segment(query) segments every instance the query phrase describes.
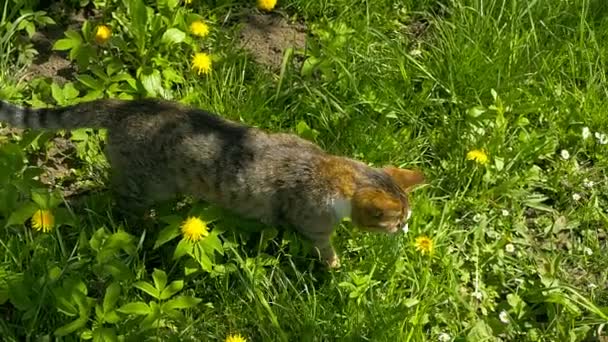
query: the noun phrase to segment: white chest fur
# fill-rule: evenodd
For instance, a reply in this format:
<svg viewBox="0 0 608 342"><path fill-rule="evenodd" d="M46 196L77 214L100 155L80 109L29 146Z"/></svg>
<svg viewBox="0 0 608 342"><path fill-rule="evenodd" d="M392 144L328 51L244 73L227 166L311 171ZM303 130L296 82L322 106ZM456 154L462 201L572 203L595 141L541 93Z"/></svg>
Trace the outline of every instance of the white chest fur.
<svg viewBox="0 0 608 342"><path fill-rule="evenodd" d="M350 218L352 213L352 210L351 201L346 199L340 198L335 198L337 199L332 199L331 204L331 206L334 212L334 214L338 221L342 221L345 218Z"/></svg>
<svg viewBox="0 0 608 342"><path fill-rule="evenodd" d="M410 218L412 213L411 209L408 209L407 214L406 221L402 228L402 230L405 234L406 233L409 231L409 226L408 222Z"/></svg>

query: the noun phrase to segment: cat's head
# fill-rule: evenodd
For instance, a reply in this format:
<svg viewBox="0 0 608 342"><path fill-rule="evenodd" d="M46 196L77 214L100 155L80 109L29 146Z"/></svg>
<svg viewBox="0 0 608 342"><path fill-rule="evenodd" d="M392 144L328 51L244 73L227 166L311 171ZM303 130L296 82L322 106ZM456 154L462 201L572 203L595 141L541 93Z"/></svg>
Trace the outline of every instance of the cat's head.
<svg viewBox="0 0 608 342"><path fill-rule="evenodd" d="M411 211L408 198L408 194L415 186L424 182L424 177L422 173L417 171L392 167L388 167L381 169L375 169L366 176L366 180L358 187L353 196L351 202L352 209L351 218L354 224L363 229L374 232L395 233L404 228L407 224Z"/></svg>

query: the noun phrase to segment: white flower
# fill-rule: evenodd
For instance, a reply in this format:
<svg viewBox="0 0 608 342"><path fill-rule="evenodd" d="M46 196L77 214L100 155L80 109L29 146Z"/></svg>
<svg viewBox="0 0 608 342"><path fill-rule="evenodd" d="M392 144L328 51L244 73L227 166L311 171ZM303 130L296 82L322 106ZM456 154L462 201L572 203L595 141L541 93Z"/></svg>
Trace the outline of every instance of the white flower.
<svg viewBox="0 0 608 342"><path fill-rule="evenodd" d="M482 215L480 214L475 214L473 217L473 221L476 222L480 222L482 218Z"/></svg>
<svg viewBox="0 0 608 342"><path fill-rule="evenodd" d="M438 341L443 342L447 342L451 341L451 336L449 334L445 333L440 333L438 337Z"/></svg>
<svg viewBox="0 0 608 342"><path fill-rule="evenodd" d="M574 193L572 196L573 200L575 201L579 201L581 199L581 195L577 193Z"/></svg>
<svg viewBox="0 0 608 342"><path fill-rule="evenodd" d="M593 283L590 283L586 286L588 286L588 288L592 290L598 287L597 285Z"/></svg>
<svg viewBox="0 0 608 342"><path fill-rule="evenodd" d="M515 248L513 244L510 243L505 245L505 251L509 253L513 253L515 250Z"/></svg>
<svg viewBox="0 0 608 342"><path fill-rule="evenodd" d="M509 323L509 317L508 313L504 310L502 311L501 311L499 315L499 319L502 323L507 324Z"/></svg>
<svg viewBox="0 0 608 342"><path fill-rule="evenodd" d="M506 217L510 215L508 214L510 214L508 210L504 209L502 209L501 214L502 212L502 216Z"/></svg>
<svg viewBox="0 0 608 342"><path fill-rule="evenodd" d="M476 298L477 300L481 301L483 297L483 294L479 291L475 291L472 293L472 297Z"/></svg>
<svg viewBox="0 0 608 342"><path fill-rule="evenodd" d="M570 154L567 150L563 149L562 149L560 153L561 157L565 160L568 160L570 158Z"/></svg>
<svg viewBox="0 0 608 342"><path fill-rule="evenodd" d="M595 184L594 182L589 180L585 178L583 181L583 186L587 188L592 188Z"/></svg>
<svg viewBox="0 0 608 342"><path fill-rule="evenodd" d="M589 256L593 255L593 251L592 249L588 247L584 247L584 253Z"/></svg>
<svg viewBox="0 0 608 342"><path fill-rule="evenodd" d="M582 137L584 141L590 137L591 137L591 132L589 128L587 127L583 127L582 130Z"/></svg>
<svg viewBox="0 0 608 342"><path fill-rule="evenodd" d="M417 57L421 55L422 53L422 51L418 49L414 49L410 51L410 55L413 57Z"/></svg>
<svg viewBox="0 0 608 342"><path fill-rule="evenodd" d="M595 132L595 136L598 141L599 144L603 145L608 144L608 139L607 135L603 133Z"/></svg>

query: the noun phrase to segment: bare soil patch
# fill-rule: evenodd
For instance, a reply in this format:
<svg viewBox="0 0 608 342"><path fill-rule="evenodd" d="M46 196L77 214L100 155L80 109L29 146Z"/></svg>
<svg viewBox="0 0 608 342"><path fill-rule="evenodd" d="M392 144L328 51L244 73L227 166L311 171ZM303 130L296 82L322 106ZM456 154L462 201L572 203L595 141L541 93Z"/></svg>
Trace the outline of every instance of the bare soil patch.
<svg viewBox="0 0 608 342"><path fill-rule="evenodd" d="M273 69L279 69L281 65L285 51L289 48L300 49L304 49L306 42L306 29L305 25L298 23L290 23L288 20L277 14L255 14L247 17L240 33L240 40L241 46L249 52L258 63L271 67Z"/></svg>
<svg viewBox="0 0 608 342"><path fill-rule="evenodd" d="M37 77L47 77L59 84L64 84L68 81L74 80L74 76L76 72L74 65L68 60L66 52L56 51L52 49L54 43L59 39L63 38L66 30L80 30L85 21L100 14L88 9L83 9L76 12L70 12L70 7L66 8L64 2L55 2L50 4L49 8L44 10L49 11L49 15L54 18L60 18L57 25L50 25L35 33L31 40L38 52L38 56L26 70L25 80L29 81Z"/></svg>

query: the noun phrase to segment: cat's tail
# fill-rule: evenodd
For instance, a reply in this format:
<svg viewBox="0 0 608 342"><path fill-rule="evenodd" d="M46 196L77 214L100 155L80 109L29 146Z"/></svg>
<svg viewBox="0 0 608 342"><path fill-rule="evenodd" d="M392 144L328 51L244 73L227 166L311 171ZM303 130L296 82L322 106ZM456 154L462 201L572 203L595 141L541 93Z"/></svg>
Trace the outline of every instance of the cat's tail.
<svg viewBox="0 0 608 342"><path fill-rule="evenodd" d="M34 109L29 107L21 107L4 101L0 101L0 122L5 122L14 127L20 128L43 129L58 129L93 128L106 128L112 119L114 112L108 108L108 104L100 101L87 102L69 106L62 107Z"/></svg>

